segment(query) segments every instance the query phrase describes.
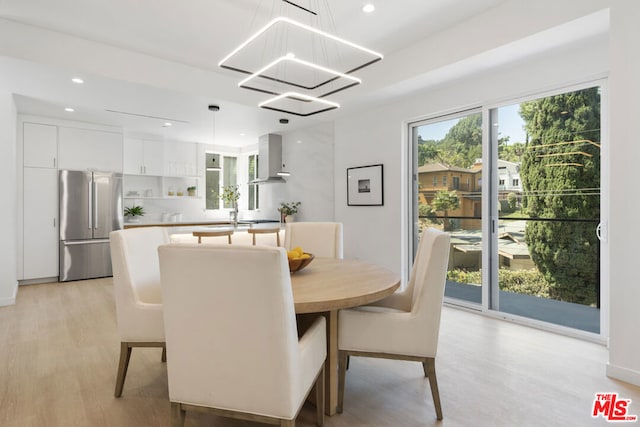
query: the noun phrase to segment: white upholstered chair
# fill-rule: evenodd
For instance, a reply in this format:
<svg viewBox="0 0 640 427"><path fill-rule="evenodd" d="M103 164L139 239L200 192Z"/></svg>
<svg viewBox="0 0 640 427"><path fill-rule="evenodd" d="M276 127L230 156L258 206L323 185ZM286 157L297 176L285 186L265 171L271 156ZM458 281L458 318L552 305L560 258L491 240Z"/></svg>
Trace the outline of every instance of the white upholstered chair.
<svg viewBox="0 0 640 427"><path fill-rule="evenodd" d="M292 291L286 253L283 248L263 246L172 244L159 247L159 252L167 348L169 397L171 402L172 425L183 425L186 411L206 411L228 417L292 426L305 398L315 384L318 424L322 426L324 410L324 363L326 356L325 317L318 316L302 337L298 338Z"/></svg>
<svg viewBox="0 0 640 427"><path fill-rule="evenodd" d="M450 235L429 227L422 233L409 281L405 290L394 294L372 305L339 311L338 329L339 370L338 412L342 412L347 360L348 356L358 356L408 360L422 362L424 373L429 380L437 418L443 419L435 370L435 360L437 348L442 304L448 263Z"/></svg>
<svg viewBox="0 0 640 427"><path fill-rule="evenodd" d="M311 253L318 257L325 257L343 259L343 230L342 223L328 222L295 222L285 224L285 242L284 246L289 250L299 246L306 252Z"/></svg>
<svg viewBox="0 0 640 427"><path fill-rule="evenodd" d="M163 323L159 265L157 250L158 246L169 243L169 235L164 227L142 227L115 231L110 233L110 242L117 324L121 345L120 356L116 380L115 397L121 396L131 354L133 347L163 347L162 360L166 361L164 345L164 327Z"/></svg>

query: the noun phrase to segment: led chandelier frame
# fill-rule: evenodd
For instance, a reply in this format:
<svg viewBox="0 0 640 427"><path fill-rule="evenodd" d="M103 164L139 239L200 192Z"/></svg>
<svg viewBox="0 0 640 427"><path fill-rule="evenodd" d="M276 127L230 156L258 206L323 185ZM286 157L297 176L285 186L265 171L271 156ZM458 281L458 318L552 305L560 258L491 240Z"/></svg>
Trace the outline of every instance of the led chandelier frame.
<svg viewBox="0 0 640 427"><path fill-rule="evenodd" d="M287 92L262 102L258 106L258 107L272 110L291 114L304 117L323 112L332 110L341 107L338 103L295 92ZM278 101L291 100L306 103L315 103L323 105L318 110L305 113L292 111L283 107L278 107ZM276 104L275 106L270 104Z"/></svg>
<svg viewBox="0 0 640 427"><path fill-rule="evenodd" d="M276 83L288 84L304 90L312 91L329 83L342 79L349 80L345 84L329 91L318 96L318 98L322 98L345 89L355 86L361 83L361 79L303 60L297 58L290 53L275 60L238 83L238 87L257 91L274 95L280 95L281 93L276 91L258 87L253 81L258 77L270 80ZM265 73L281 64L287 61L323 72L332 76L331 78L319 84L312 86L288 82L278 78L267 75Z"/></svg>
<svg viewBox="0 0 640 427"><path fill-rule="evenodd" d="M351 73L383 59L383 55L379 53L323 31L301 23L286 17L281 16L274 19L267 24L229 54L218 63L219 67L248 74L253 74L253 71L230 66L224 64L261 35L265 33L277 24L281 22L292 25L305 30L311 32L368 54L375 58L365 63L344 72L346 74Z"/></svg>

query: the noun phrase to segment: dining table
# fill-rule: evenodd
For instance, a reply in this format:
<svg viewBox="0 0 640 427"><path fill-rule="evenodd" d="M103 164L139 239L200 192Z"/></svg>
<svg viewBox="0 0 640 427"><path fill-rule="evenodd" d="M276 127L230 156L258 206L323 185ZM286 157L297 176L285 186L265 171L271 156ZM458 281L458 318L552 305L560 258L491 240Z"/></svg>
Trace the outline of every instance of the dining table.
<svg viewBox="0 0 640 427"><path fill-rule="evenodd" d="M325 413L332 416L336 413L338 389L338 310L365 305L382 299L394 293L401 283L398 275L383 267L365 261L353 259L341 259L317 257L305 268L291 274L291 280L295 310L297 315L302 316L313 313L322 314L326 317L327 357L325 363Z"/></svg>

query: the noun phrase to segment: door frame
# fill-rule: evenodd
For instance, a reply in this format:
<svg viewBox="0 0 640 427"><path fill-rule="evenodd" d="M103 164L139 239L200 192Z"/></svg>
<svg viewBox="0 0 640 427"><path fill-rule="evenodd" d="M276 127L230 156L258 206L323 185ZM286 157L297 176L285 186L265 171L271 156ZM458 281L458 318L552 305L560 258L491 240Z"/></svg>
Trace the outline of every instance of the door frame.
<svg viewBox="0 0 640 427"><path fill-rule="evenodd" d="M415 252L415 241L417 234L417 140L413 134L413 129L424 124L434 123L478 112L482 112L483 162L487 161L488 167L483 167L482 176L482 234L482 300L480 305L445 298L444 304L479 312L486 316L508 320L512 322L603 344L608 343L609 329L610 244L608 240L610 178L609 106L608 83L606 74L570 84L557 85L552 87L519 95L493 100L477 106L469 106L441 112L404 122L407 135L407 187L405 193L408 199L407 208L407 231L413 234L406 239L407 256L405 275L409 276ZM600 219L601 229L600 252L600 333L597 334L511 314L491 309L491 301L498 297L499 290L497 284L498 256L493 256L492 251L498 244L498 217L497 206L492 206L492 201L498 197L498 175L492 173L494 163L497 159L497 143L488 143L490 139L491 111L498 108L535 99L588 88L599 85L601 92L601 128ZM496 280L495 286L490 286L491 280Z"/></svg>

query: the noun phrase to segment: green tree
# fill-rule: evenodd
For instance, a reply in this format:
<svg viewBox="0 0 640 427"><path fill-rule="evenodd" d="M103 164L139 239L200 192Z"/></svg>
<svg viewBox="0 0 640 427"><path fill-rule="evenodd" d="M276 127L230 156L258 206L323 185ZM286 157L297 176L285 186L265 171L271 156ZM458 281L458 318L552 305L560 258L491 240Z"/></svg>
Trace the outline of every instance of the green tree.
<svg viewBox="0 0 640 427"><path fill-rule="evenodd" d="M452 126L442 140L422 140L420 136L418 139L418 164L423 165L427 163L438 162L451 166L468 168L474 164L476 159L482 157L482 119L481 114L475 114L461 118L454 126Z"/></svg>
<svg viewBox="0 0 640 427"><path fill-rule="evenodd" d="M594 190L600 188L600 150L599 146L600 124L600 96L597 87L540 99L521 104L520 112L530 139L522 158L521 175L523 187L526 195L526 213L533 218L550 219L599 219L599 192ZM593 304L596 300L596 291L598 280L598 245L593 223L580 222L528 221L525 236L533 262L562 299L585 304Z"/></svg>
<svg viewBox="0 0 640 427"><path fill-rule="evenodd" d="M440 143L440 152L442 157L448 165L469 168L474 164L476 159L482 157L482 117L479 113L463 117L453 126L450 129Z"/></svg>
<svg viewBox="0 0 640 427"><path fill-rule="evenodd" d="M418 166L422 166L422 165L436 161L441 161L437 146L437 141L432 140L424 141L419 136L418 147Z"/></svg>
<svg viewBox="0 0 640 427"><path fill-rule="evenodd" d="M526 147L524 143L517 142L512 144L506 145L498 145L498 158L502 160L511 161L509 162L519 163L523 154L524 154Z"/></svg>
<svg viewBox="0 0 640 427"><path fill-rule="evenodd" d="M444 215L444 223L443 227L445 231L450 230L450 222L448 218L448 213L450 210L454 210L458 208L460 203L459 198L456 193L456 191L452 191L440 190L436 194L432 202L432 208L437 212L443 211Z"/></svg>
<svg viewBox="0 0 640 427"><path fill-rule="evenodd" d="M517 206L517 197L516 193L512 192L511 192L507 194L507 199L510 210L513 212L516 210Z"/></svg>

